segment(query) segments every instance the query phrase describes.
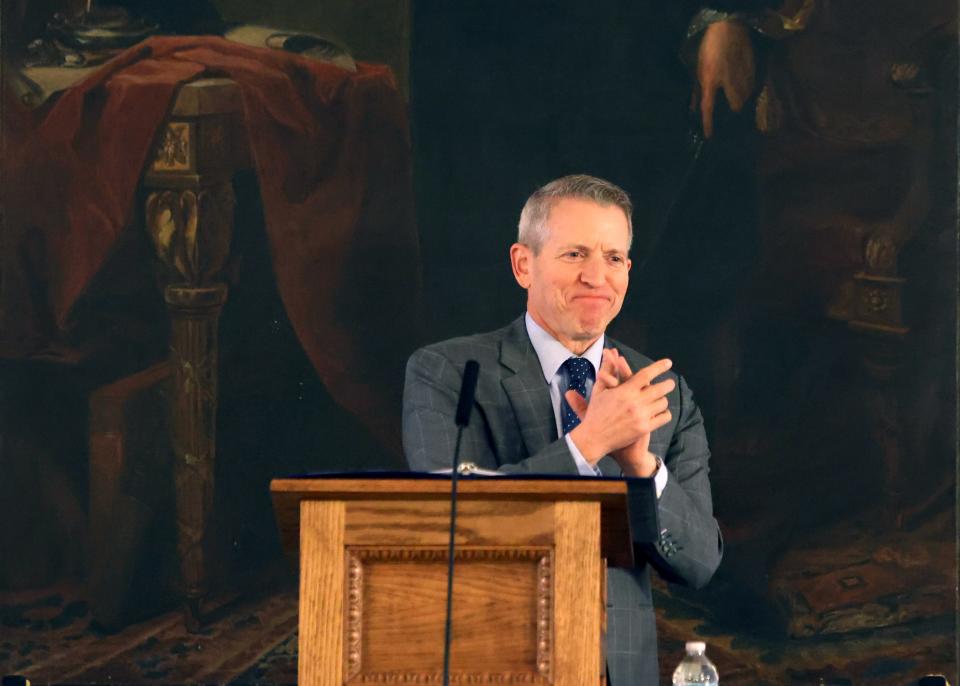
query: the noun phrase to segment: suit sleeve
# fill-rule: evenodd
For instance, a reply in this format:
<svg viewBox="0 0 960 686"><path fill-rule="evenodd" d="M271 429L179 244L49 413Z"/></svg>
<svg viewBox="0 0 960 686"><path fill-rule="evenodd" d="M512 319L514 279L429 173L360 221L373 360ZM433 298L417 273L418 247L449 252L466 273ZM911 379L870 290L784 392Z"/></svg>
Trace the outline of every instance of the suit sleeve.
<svg viewBox="0 0 960 686"><path fill-rule="evenodd" d="M450 468L455 448L458 429L454 421L463 371L437 348L424 348L414 353L407 364L403 403L403 446L408 465L413 471L429 471ZM494 447L495 443L482 399L500 391L489 385L499 383L484 375L482 367L475 402L469 425L462 435L460 462L474 462L478 467L507 473L554 474L579 475L574 459L562 438L551 443L535 454L515 463L501 464Z"/></svg>
<svg viewBox="0 0 960 686"><path fill-rule="evenodd" d="M668 482L657 502L657 515L660 533L657 542L640 544L639 549L653 567L668 581L700 588L708 582L719 565L722 555L722 538L718 524L713 514L711 489L708 476L710 453L700 411L694 402L691 391L682 377L677 377L678 385L676 392L679 407L670 407L671 411L677 413L677 421L663 465L669 472Z"/></svg>

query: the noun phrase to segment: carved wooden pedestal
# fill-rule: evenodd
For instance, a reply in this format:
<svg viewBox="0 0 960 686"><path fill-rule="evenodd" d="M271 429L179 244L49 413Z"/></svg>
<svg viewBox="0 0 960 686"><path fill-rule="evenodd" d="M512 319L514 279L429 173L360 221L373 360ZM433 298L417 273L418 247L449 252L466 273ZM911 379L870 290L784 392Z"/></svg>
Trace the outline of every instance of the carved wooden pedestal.
<svg viewBox="0 0 960 686"><path fill-rule="evenodd" d="M227 79L203 79L182 86L143 183L147 194L145 223L162 264L166 303L171 321L171 360L176 375L171 407L171 441L174 448L178 547L187 626L198 630L207 572L204 555L204 538L214 490L215 426L217 399L218 322L221 309L227 298L227 287L222 281L222 269L229 255L233 224L234 200L232 177L236 169L246 164L239 86Z"/></svg>
<svg viewBox="0 0 960 686"><path fill-rule="evenodd" d="M848 322L849 327L859 335L860 360L864 371L865 406L870 418L872 436L880 450L882 473L886 499L893 523L899 526L900 512L907 494L904 488L907 467L903 452L903 417L900 394L896 381L901 370L906 338L909 330L903 323L901 302L902 290L906 280L896 275L896 246L892 240L882 237L874 237L867 241L865 256L866 270L855 275L855 317Z"/></svg>
<svg viewBox="0 0 960 686"><path fill-rule="evenodd" d="M450 683L583 685L603 682L604 555L621 565L630 565L625 482L578 480L520 480L496 479L461 481L458 509ZM377 683L442 684L448 555L449 479L277 479L270 485L286 549L300 553L299 683L329 685Z"/></svg>
<svg viewBox="0 0 960 686"><path fill-rule="evenodd" d="M175 378L171 423L178 538L177 542L188 626L195 630L199 628L200 604L205 588L204 542L206 525L213 501L216 415L217 401L217 328L220 311L226 299L227 289L223 284L205 288L168 286L164 294L172 322L171 349Z"/></svg>

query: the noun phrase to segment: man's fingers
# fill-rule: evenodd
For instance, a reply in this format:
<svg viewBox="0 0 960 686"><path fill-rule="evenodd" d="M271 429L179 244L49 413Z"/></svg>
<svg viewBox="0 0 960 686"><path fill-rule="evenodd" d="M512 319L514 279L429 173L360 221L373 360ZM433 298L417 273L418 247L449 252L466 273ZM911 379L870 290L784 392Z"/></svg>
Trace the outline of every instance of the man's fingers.
<svg viewBox="0 0 960 686"><path fill-rule="evenodd" d="M619 386L620 378L617 372L617 363L614 355L612 349L604 349L601 364L597 374L597 380L592 391L596 392Z"/></svg>
<svg viewBox="0 0 960 686"><path fill-rule="evenodd" d="M613 349L604 349L600 369L601 373L605 372L616 378L617 376L617 352Z"/></svg>
<svg viewBox="0 0 960 686"><path fill-rule="evenodd" d="M672 367L672 361L668 359L661 359L635 372L628 381L632 385L643 387L647 386L656 378L667 371Z"/></svg>
<svg viewBox="0 0 960 686"><path fill-rule="evenodd" d="M656 400L666 396L675 389L676 385L673 379L668 379L661 382L649 385L641 390L640 395L641 401L651 403Z"/></svg>
<svg viewBox="0 0 960 686"><path fill-rule="evenodd" d="M598 374L596 382L594 386L594 392L615 387L619 385L620 381L618 376L602 370Z"/></svg>
<svg viewBox="0 0 960 686"><path fill-rule="evenodd" d="M665 358L660 360L659 360L641 370L642 371L646 372L649 381L651 381L672 368L672 360Z"/></svg>
<svg viewBox="0 0 960 686"><path fill-rule="evenodd" d="M572 389L565 392L564 396L573 411L582 419L586 412L588 404L585 398L578 392Z"/></svg>
<svg viewBox="0 0 960 686"><path fill-rule="evenodd" d="M650 422L651 432L656 430L669 423L672 418L672 414L668 409L651 418Z"/></svg>
<svg viewBox="0 0 960 686"><path fill-rule="evenodd" d="M653 402L650 406L651 415L655 417L668 409L669 404L668 400L665 396L659 398Z"/></svg>

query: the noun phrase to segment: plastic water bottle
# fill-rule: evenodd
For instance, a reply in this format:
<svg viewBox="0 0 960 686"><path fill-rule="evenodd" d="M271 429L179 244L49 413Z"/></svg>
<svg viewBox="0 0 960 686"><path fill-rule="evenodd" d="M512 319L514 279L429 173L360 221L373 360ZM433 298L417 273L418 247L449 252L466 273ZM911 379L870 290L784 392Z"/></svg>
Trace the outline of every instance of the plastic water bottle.
<svg viewBox="0 0 960 686"><path fill-rule="evenodd" d="M673 686L719 686L719 677L716 667L705 655L706 646L705 642L687 642L685 645L686 655L673 673L672 682Z"/></svg>

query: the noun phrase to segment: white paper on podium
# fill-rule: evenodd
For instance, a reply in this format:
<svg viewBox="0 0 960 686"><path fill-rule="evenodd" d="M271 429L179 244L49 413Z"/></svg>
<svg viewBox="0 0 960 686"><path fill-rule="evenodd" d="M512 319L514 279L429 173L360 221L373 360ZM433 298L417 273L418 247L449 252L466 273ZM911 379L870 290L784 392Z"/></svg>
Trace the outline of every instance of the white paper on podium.
<svg viewBox="0 0 960 686"><path fill-rule="evenodd" d="M469 462L465 462L458 465L458 475L463 476L507 476L504 474L496 471L478 467L475 463ZM452 468L445 468L447 469L431 470L430 474L452 474Z"/></svg>

